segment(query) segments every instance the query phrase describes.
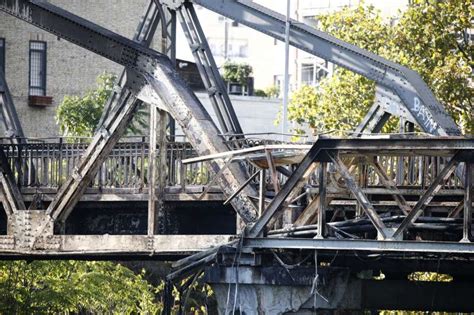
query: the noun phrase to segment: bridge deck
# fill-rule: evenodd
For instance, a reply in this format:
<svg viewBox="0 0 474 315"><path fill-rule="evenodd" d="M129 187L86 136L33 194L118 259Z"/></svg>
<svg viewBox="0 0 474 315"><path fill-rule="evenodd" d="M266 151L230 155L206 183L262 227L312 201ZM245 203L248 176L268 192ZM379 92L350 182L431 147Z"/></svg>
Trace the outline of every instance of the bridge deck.
<svg viewBox="0 0 474 315"><path fill-rule="evenodd" d="M450 250L465 254L471 250L470 245L456 245L463 233L462 215L467 192L462 176L456 175L454 165L471 163L474 140L459 138L397 138L346 139L320 138L309 152L301 145L296 151L283 146L257 146L250 150L238 150L229 152L251 175L260 172L263 176L255 176L248 184L261 189L262 201L257 195L253 197L265 210L249 233L244 245L259 250L272 247L292 249L303 243L306 248L326 250L397 251L408 249L422 252ZM27 208L5 213L1 218L5 235L0 237L0 250L3 255L62 256L83 255L130 255L162 257L172 255L183 255L228 242L237 232L237 218L231 207L222 205L225 198L207 168L206 162L214 157L197 157L188 143L168 143L166 160L167 166L165 186L159 195L164 215L159 220L165 225L160 236L147 234L149 193L149 174L148 145L145 140L131 142L118 142L83 195L62 230L47 218L46 209L65 179L75 174L75 169L88 143L67 143L61 140L17 144L5 143L1 145ZM409 241L419 238L425 241L411 245L399 237L391 239L390 235L401 223ZM412 209L420 210L424 210L417 223L406 224ZM299 169L315 147L317 153L305 168L306 176ZM308 152L298 165L291 157L292 152L299 155ZM322 193L325 197L324 218L319 215ZM312 241L306 237L318 236L323 227L322 242ZM268 236L264 239L252 239L253 236ZM265 217L274 210L275 217ZM259 226L265 228L252 235ZM238 152L247 152L240 158ZM7 205L4 196L1 204ZM379 238L383 231L385 238Z"/></svg>

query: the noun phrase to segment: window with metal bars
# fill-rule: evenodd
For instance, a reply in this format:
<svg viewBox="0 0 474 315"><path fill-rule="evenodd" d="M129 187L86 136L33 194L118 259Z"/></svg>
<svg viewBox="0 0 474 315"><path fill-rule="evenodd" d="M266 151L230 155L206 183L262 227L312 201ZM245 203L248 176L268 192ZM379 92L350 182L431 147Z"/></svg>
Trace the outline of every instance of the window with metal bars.
<svg viewBox="0 0 474 315"><path fill-rule="evenodd" d="M4 38L0 38L0 72L6 73L5 72L5 40Z"/></svg>
<svg viewBox="0 0 474 315"><path fill-rule="evenodd" d="M46 53L47 47L46 42L38 41L30 41L29 62L29 95L36 96L46 96Z"/></svg>

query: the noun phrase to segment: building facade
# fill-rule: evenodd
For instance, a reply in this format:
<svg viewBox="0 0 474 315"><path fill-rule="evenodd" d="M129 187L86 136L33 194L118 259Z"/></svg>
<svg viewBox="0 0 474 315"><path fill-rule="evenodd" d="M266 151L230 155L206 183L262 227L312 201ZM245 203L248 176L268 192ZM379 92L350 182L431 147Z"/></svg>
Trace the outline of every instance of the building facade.
<svg viewBox="0 0 474 315"><path fill-rule="evenodd" d="M122 66L14 18L0 11L0 69L4 69L7 81L26 136L31 137L57 136L59 132L55 120L56 109L65 95L80 95L89 89L94 89L97 76L104 72L120 74ZM284 43L202 8L196 6L198 15L218 65L221 66L227 59L252 65L255 88L260 89L276 86L282 89L284 81ZM61 7L126 37L132 38L149 0L128 1L122 0L50 0L53 4ZM304 84L314 85L331 70L332 66L323 60L290 47L289 65L290 81L290 91ZM344 6L354 6L359 4L360 0L291 0L291 17L302 22L315 25L315 16L340 9ZM406 4L408 0L397 0L381 4L381 1L365 0L365 4L374 4L388 16L395 13ZM185 62L194 60L186 40L178 25L177 44L177 58ZM283 14L286 12L286 1L254 0L258 3ZM280 103L268 100L268 111L277 113ZM156 50L160 50L159 29L151 47ZM265 130L279 131L273 124L274 118L268 120ZM247 107L239 97L233 99L237 112L239 106ZM262 103L266 100L257 100Z"/></svg>
<svg viewBox="0 0 474 315"><path fill-rule="evenodd" d="M59 132L55 120L56 109L65 95L81 95L86 91L95 87L97 76L104 72L120 74L122 67L115 63L19 20L0 11L0 64L4 65L5 75L21 122L26 136L31 137L38 137L57 136ZM139 0L132 2L125 0L50 0L51 3L92 21L128 38L132 38L142 15L148 4L148 0ZM159 49L160 40L152 44L155 49Z"/></svg>
<svg viewBox="0 0 474 315"><path fill-rule="evenodd" d="M204 9L198 8L197 12L211 48L216 59L218 66L222 66L226 60L251 64L253 68L254 85L256 89L264 89L275 86L282 90L284 82L285 47L284 43ZM323 77L332 72L333 66L325 61L290 46L289 61L290 91L295 89L305 84L314 85ZM362 0L290 0L290 18L317 28L316 16L340 10L345 6L354 7L360 4ZM388 17L396 15L399 10L403 10L410 0L379 1L375 0L365 0L364 5L372 5L379 9L384 16ZM183 33L178 31L177 50L178 57L187 60L194 60ZM286 1L253 0L258 3L282 14L286 14Z"/></svg>

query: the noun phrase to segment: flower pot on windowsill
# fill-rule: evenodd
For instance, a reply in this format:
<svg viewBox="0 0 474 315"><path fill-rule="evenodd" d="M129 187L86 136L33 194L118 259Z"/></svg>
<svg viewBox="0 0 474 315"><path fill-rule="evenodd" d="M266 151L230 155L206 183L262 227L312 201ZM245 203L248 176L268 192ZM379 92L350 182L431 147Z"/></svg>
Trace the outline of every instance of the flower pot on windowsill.
<svg viewBox="0 0 474 315"><path fill-rule="evenodd" d="M54 99L50 96L29 96L29 98L28 105L31 106L42 107L46 107L52 105L52 100Z"/></svg>

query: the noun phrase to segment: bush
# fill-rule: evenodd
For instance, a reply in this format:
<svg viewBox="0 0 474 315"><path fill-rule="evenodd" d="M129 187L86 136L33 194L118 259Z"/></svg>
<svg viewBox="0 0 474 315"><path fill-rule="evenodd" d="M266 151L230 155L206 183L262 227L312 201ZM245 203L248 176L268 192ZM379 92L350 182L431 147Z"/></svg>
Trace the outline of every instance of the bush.
<svg viewBox="0 0 474 315"><path fill-rule="evenodd" d="M258 89L257 88L254 92L254 96L263 97L267 97L267 95L264 90Z"/></svg>
<svg viewBox="0 0 474 315"><path fill-rule="evenodd" d="M230 83L238 83L242 85L246 85L249 78L253 70L251 66L245 63L238 63L227 61L223 66L223 76L224 80Z"/></svg>

